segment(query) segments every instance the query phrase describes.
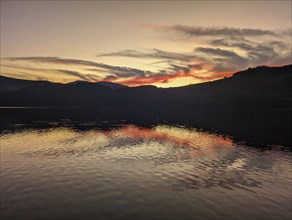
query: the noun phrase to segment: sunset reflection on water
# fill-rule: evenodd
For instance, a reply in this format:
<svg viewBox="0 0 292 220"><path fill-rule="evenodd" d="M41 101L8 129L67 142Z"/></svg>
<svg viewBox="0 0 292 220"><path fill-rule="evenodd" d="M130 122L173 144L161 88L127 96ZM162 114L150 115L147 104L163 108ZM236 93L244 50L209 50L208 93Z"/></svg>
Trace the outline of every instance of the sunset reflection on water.
<svg viewBox="0 0 292 220"><path fill-rule="evenodd" d="M1 133L1 211L4 219L19 219L23 216L27 216L31 219L39 219L46 215L49 219L92 217L101 218L106 215L109 219L126 218L131 217L156 219L167 218L176 218L180 216L217 219L227 218L238 219L257 219L259 214L274 219L287 219L291 213L291 152L278 148L261 149L247 146L234 142L231 138L190 128L166 125L161 125L149 127L139 127L132 124L106 129L93 128L81 130L68 126L43 129L25 129Z"/></svg>

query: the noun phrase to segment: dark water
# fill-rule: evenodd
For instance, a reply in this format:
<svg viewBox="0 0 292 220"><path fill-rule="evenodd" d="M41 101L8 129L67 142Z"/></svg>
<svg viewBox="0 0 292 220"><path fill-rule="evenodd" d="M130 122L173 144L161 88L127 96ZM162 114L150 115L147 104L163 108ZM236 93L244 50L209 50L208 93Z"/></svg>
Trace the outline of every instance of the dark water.
<svg viewBox="0 0 292 220"><path fill-rule="evenodd" d="M238 141L242 141L256 146L275 145L292 146L292 109L223 109L217 108L203 109L147 108L131 108L127 109L107 108L86 108L82 107L55 108L0 108L0 130L14 129L22 127L31 128L45 128L54 126L61 123L63 124L69 121L75 128L82 129L88 129L88 127L93 127L106 128L111 123L134 124L140 126L150 126L161 124L167 124L193 127L225 135L231 136Z"/></svg>
<svg viewBox="0 0 292 220"><path fill-rule="evenodd" d="M1 133L1 220L10 219L292 219L291 182L291 147L277 145L249 145L238 141L227 135L212 133L189 126L171 125L161 122L139 125L123 120L101 120L77 122L67 119L56 121L30 121L30 123L12 123L18 117L7 119L5 127ZM11 121L9 127L7 121Z"/></svg>

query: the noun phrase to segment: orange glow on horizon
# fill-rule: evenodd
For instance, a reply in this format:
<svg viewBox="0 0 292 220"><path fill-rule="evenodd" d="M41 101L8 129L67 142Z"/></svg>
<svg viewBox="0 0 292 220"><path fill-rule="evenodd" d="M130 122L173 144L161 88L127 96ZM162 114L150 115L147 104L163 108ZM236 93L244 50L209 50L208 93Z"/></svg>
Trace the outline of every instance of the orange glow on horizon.
<svg viewBox="0 0 292 220"><path fill-rule="evenodd" d="M169 83L169 80L179 78L192 76L191 74L187 74L177 73L178 74L171 75L159 76L143 77L131 78L133 79L119 80L115 82L123 84L130 86L134 86L151 85L157 83L161 83L165 84Z"/></svg>
<svg viewBox="0 0 292 220"><path fill-rule="evenodd" d="M227 77L227 78L231 77L234 73L235 72L217 72L219 73L214 73L209 75L203 76L197 76L191 73L178 73L171 75L158 76L144 77L139 77L127 79L124 79L116 78L100 80L101 81L111 82L120 84L132 87L147 85L158 85L158 87L178 87L188 85L203 83L205 82L217 80ZM184 82L172 82L172 80L185 79L186 79L189 78L189 80L185 80Z"/></svg>

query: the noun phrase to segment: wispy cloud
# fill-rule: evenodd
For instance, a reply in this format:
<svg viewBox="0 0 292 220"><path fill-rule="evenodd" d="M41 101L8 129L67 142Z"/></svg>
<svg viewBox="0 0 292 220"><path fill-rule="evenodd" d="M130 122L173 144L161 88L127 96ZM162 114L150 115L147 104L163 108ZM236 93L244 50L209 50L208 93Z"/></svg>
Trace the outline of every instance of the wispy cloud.
<svg viewBox="0 0 292 220"><path fill-rule="evenodd" d="M212 70L217 72L218 71L225 71L236 70L239 66L243 67L247 65L248 61L248 59L243 57L232 51L220 49L221 48L219 48L199 47L195 49L195 52L199 52L208 55L208 59L213 63L213 67Z"/></svg>
<svg viewBox="0 0 292 220"><path fill-rule="evenodd" d="M51 70L53 71L57 71L67 75L78 77L80 79L87 81L96 81L100 80L100 77L97 76L92 74L86 74L75 71L69 70L65 70L59 69L57 70Z"/></svg>
<svg viewBox="0 0 292 220"><path fill-rule="evenodd" d="M146 77L151 75L155 75L155 73L148 71L128 67L114 66L96 62L84 60L74 59L68 59L56 57L6 57L8 58L3 58L4 60L15 61L26 61L44 63L58 64L67 65L76 65L96 67L103 69L108 71L109 74L115 75L121 77L130 77L141 76Z"/></svg>
<svg viewBox="0 0 292 220"><path fill-rule="evenodd" d="M221 56L225 57L236 58L242 58L234 52L233 51L225 50L218 48L201 47L197 47L195 50L195 52L200 52L208 54Z"/></svg>
<svg viewBox="0 0 292 220"><path fill-rule="evenodd" d="M184 54L172 52L169 52L161 50L154 48L149 53L141 52L140 52L136 50L124 50L116 52L111 53L107 53L98 55L98 57L112 56L123 57L142 58L160 59L173 60L183 61L187 62L192 60L196 58L196 56L191 54Z"/></svg>
<svg viewBox="0 0 292 220"><path fill-rule="evenodd" d="M195 70L199 70L203 69L204 65L205 64L194 64L182 65L174 64L170 63L170 68L168 69L172 70L172 72L178 73L189 74L193 72Z"/></svg>
<svg viewBox="0 0 292 220"><path fill-rule="evenodd" d="M282 65L291 63L292 59L291 55L292 51L291 50L291 46L288 42L281 39L277 40L266 39L259 42L252 39L240 38L227 37L225 38L221 38L215 39L210 41L210 46L222 47L226 49L227 48L233 50L238 50L238 49L242 51L242 55L245 59L247 61L242 63L238 62L236 68L244 68L248 66L269 65Z"/></svg>
<svg viewBox="0 0 292 220"><path fill-rule="evenodd" d="M264 45L260 44L253 43L252 41L249 41L245 39L239 39L225 38L221 38L219 39L211 40L210 43L211 45L216 46L221 46L237 48L247 51L256 50L267 50L272 51L270 50L276 48L285 49L286 47L286 46L283 42L279 41L271 41Z"/></svg>
<svg viewBox="0 0 292 220"><path fill-rule="evenodd" d="M99 81L101 78L99 76L92 74L87 74L76 71L69 70L63 69L52 69L38 68L25 66L17 65L11 65L1 64L2 67L6 67L15 69L24 70L35 72L43 73L47 73L49 77L50 72L51 73L59 73L64 76L64 75L76 77L76 79L80 80L89 81ZM50 78L42 76L40 77L39 75L38 80L42 79L43 80L47 80ZM26 76L29 73L25 73ZM22 73L20 76L23 75Z"/></svg>
<svg viewBox="0 0 292 220"><path fill-rule="evenodd" d="M193 26L175 25L171 26L155 25L148 24L144 25L141 25L144 27L151 28L155 30L174 31L184 34L188 36L233 36L231 35L237 36L235 35L242 36L275 36L279 35L275 32L276 31L263 29L250 28L246 28L224 27L203 27Z"/></svg>
<svg viewBox="0 0 292 220"><path fill-rule="evenodd" d="M166 39L170 39L178 33L189 38L175 39L185 41L194 42L195 37L201 37L204 46L196 47L194 50L184 54L156 49L150 50L150 52L142 52L135 50L124 50L112 53L100 54L99 56L118 56L146 59L145 58L159 59L151 65L154 65L162 63L166 63L169 67L164 67L168 74L172 73L195 71L187 66L198 62L203 63L208 62L209 71L226 73L225 72L235 71L253 66L264 65L279 65L286 64L291 62L291 47L287 41L287 33L291 33L291 27L284 30L274 30L254 28L220 27L206 27L175 25L171 26L155 25L141 25L144 27L150 28L155 30L167 32Z"/></svg>

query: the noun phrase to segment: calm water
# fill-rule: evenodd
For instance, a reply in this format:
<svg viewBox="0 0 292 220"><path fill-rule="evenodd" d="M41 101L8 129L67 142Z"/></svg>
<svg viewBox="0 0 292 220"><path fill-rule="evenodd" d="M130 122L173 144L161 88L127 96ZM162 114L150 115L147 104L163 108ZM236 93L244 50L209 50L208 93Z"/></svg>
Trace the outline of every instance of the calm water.
<svg viewBox="0 0 292 220"><path fill-rule="evenodd" d="M291 195L291 151L279 146L270 147L265 149L247 146L237 143L226 137L183 127L160 125L149 128L138 127L133 125L118 126L107 129L96 129L83 130L66 127L59 127L44 129L25 129L2 132L1 137L1 220L10 219L282 219L292 219Z"/></svg>

